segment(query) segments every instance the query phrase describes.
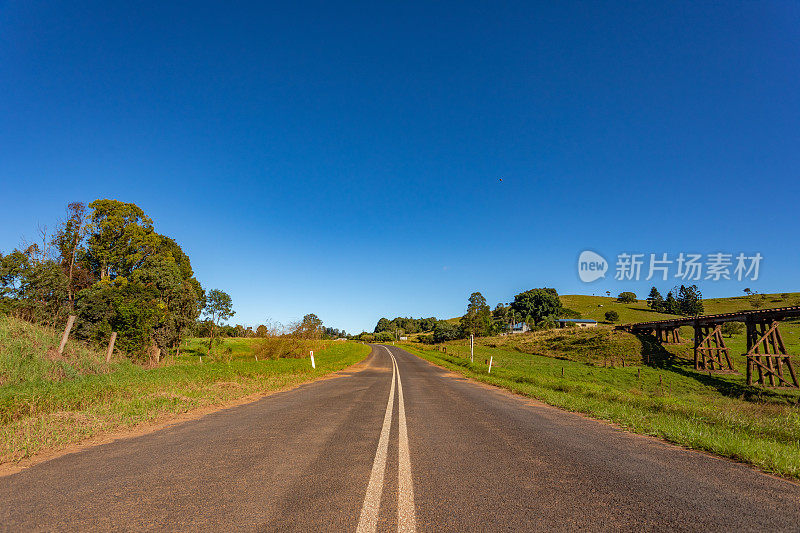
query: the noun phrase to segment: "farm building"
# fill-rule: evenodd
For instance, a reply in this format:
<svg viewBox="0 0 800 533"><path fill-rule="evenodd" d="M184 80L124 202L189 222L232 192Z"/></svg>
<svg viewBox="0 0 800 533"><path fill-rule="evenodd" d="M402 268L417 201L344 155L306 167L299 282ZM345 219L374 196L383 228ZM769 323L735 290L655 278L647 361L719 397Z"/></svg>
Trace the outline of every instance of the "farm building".
<svg viewBox="0 0 800 533"><path fill-rule="evenodd" d="M524 333L530 331L530 327L526 323L522 322L517 322L519 323L514 323L510 324L510 328L509 332L513 334Z"/></svg>
<svg viewBox="0 0 800 533"><path fill-rule="evenodd" d="M582 328L592 328L597 326L597 321L590 319L574 319L560 318L555 321L558 323L558 327L563 328L568 327L571 325Z"/></svg>

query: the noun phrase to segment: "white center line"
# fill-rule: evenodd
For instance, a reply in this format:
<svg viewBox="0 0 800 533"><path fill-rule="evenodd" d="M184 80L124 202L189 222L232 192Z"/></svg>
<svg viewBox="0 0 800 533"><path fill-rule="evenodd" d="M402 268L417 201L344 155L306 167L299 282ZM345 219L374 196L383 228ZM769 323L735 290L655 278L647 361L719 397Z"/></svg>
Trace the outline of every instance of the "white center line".
<svg viewBox="0 0 800 533"><path fill-rule="evenodd" d="M405 410L401 379L398 366L394 356L390 351L397 374L399 405L398 413L399 427L399 452L398 457L399 461L398 478L398 531L403 532L414 533L416 529L413 483L412 479Z"/></svg>
<svg viewBox="0 0 800 533"><path fill-rule="evenodd" d="M365 498L362 508L357 529L357 533L372 533L377 531L377 525L384 474L386 464L395 389L395 379L397 372L393 363L392 372L392 381L384 420Z"/></svg>

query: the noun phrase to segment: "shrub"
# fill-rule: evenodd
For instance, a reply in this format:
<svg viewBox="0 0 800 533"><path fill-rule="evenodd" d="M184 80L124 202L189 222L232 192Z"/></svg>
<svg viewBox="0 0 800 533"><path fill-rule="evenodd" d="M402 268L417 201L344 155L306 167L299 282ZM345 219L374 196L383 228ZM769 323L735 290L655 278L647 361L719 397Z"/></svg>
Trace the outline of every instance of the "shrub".
<svg viewBox="0 0 800 533"><path fill-rule="evenodd" d="M253 354L259 358L267 359L290 358L300 358L308 356L310 350L318 351L324 349L326 344L321 341L304 340L291 335L282 335L276 337L264 338L254 343L253 348Z"/></svg>
<svg viewBox="0 0 800 533"><path fill-rule="evenodd" d="M605 317L606 321L613 323L618 321L619 320L619 316L618 312L617 312L613 310L605 312Z"/></svg>
<svg viewBox="0 0 800 533"><path fill-rule="evenodd" d="M731 337L736 334L740 334L744 331L745 327L744 323L740 322L727 322L722 325L721 330L722 334Z"/></svg>
<svg viewBox="0 0 800 533"><path fill-rule="evenodd" d="M395 335L387 331L383 331L374 334L374 342L391 342L395 340Z"/></svg>
<svg viewBox="0 0 800 533"><path fill-rule="evenodd" d="M635 293L626 291L619 294L617 300L618 302L625 303L635 303L637 300Z"/></svg>
<svg viewBox="0 0 800 533"><path fill-rule="evenodd" d="M421 343L426 344L434 344L433 336L432 334L428 334L426 335L419 335L417 340Z"/></svg>
<svg viewBox="0 0 800 533"><path fill-rule="evenodd" d="M436 343L440 343L459 338L459 329L455 326L445 321L439 321L436 325L433 332L433 341Z"/></svg>
<svg viewBox="0 0 800 533"><path fill-rule="evenodd" d="M535 329L540 330L547 330L556 328L558 325L554 318L552 316L548 316L543 318L540 322L537 323Z"/></svg>

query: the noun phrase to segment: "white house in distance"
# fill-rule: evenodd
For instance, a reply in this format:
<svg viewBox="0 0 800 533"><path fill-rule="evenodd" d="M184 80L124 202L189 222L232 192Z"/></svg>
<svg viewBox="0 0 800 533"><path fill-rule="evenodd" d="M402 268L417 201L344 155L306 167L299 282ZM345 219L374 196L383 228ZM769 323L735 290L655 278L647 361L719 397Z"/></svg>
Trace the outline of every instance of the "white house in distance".
<svg viewBox="0 0 800 533"><path fill-rule="evenodd" d="M592 328L597 327L598 324L596 320L588 319L579 319L558 318L556 321L559 328L563 328L567 327L571 324L573 324L577 327L582 328Z"/></svg>
<svg viewBox="0 0 800 533"><path fill-rule="evenodd" d="M530 331L530 327L524 322L514 323L510 324L510 328L509 332L513 334L524 333Z"/></svg>

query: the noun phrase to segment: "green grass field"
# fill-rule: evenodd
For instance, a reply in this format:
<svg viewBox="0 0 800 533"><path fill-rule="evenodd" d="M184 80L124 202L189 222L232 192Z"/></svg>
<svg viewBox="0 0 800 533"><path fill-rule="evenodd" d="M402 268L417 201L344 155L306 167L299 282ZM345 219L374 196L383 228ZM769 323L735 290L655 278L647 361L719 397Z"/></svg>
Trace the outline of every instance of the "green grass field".
<svg viewBox="0 0 800 533"><path fill-rule="evenodd" d="M219 405L252 394L290 387L342 369L363 359L369 352L369 346L351 342L330 342L322 349L315 350L316 370L312 370L309 358L287 358L256 361L251 350L254 339L224 339L211 358L203 357L203 363L194 353L205 353L202 339L193 339L188 344L185 355L170 357L154 368L145 368L117 355L111 363L105 363L104 354L77 342L69 342L63 358L48 349L58 344L58 332L0 315L0 463L19 460L45 449L58 449L92 436L170 417L198 408Z"/></svg>
<svg viewBox="0 0 800 533"><path fill-rule="evenodd" d="M559 407L617 423L635 432L656 436L681 445L704 450L751 464L769 472L800 480L800 392L793 390L764 390L746 385L743 374L704 374L693 370L691 344L664 347L653 341L602 327L595 330L564 329L476 339L475 362L470 364L468 340L453 341L436 347L404 342L403 347L426 359L471 378L496 385ZM490 357L494 360L491 375L486 364ZM743 357L737 357L738 368L743 370ZM738 339L731 346L738 350Z"/></svg>

